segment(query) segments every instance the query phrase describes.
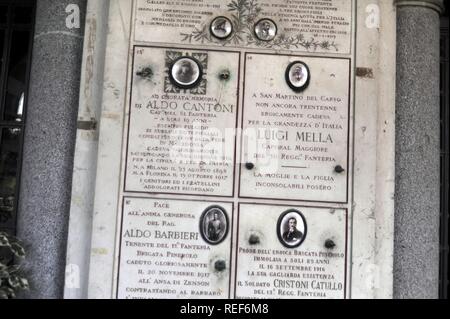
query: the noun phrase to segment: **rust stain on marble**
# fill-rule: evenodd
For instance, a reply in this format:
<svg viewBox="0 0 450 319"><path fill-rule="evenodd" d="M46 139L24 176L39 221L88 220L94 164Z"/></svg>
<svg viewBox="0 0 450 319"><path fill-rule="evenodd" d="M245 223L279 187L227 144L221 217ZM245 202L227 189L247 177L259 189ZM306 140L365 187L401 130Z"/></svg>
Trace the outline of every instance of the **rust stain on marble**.
<svg viewBox="0 0 450 319"><path fill-rule="evenodd" d="M108 254L108 250L105 248L93 248L92 250L92 254L97 255L106 255Z"/></svg>
<svg viewBox="0 0 450 319"><path fill-rule="evenodd" d="M374 77L374 73L372 68L358 67L356 69L356 76L359 77L371 79L375 78Z"/></svg>

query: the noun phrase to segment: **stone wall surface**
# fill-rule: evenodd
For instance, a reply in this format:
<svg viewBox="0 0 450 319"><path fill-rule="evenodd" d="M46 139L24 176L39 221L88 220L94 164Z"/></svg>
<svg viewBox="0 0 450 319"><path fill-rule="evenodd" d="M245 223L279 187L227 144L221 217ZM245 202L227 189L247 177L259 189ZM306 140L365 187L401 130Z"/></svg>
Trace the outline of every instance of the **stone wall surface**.
<svg viewBox="0 0 450 319"><path fill-rule="evenodd" d="M27 256L24 267L31 286L30 292L24 295L25 298L61 298L63 293L66 249L74 150L77 120L80 74L83 43L84 13L87 0L38 0L37 5L35 30L27 115L18 219L18 236L23 240L27 250ZM80 23L77 29L77 8L80 8Z"/></svg>
<svg viewBox="0 0 450 319"><path fill-rule="evenodd" d="M440 181L440 127L439 90L439 13L435 9L442 5L443 1L428 1L429 5L419 6L415 1L399 1L400 5L397 10L397 92L396 119L396 205L394 271L394 298L438 298L439 276L439 225Z"/></svg>

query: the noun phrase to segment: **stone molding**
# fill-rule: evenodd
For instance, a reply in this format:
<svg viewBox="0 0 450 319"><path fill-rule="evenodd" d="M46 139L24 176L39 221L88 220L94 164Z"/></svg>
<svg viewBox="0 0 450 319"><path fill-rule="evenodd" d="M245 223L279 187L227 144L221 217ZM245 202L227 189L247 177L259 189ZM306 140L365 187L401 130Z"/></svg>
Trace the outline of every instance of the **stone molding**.
<svg viewBox="0 0 450 319"><path fill-rule="evenodd" d="M406 6L413 6L424 7L432 9L436 11L440 14L442 14L443 13L445 9L444 2L443 0L396 0L395 3L397 7Z"/></svg>

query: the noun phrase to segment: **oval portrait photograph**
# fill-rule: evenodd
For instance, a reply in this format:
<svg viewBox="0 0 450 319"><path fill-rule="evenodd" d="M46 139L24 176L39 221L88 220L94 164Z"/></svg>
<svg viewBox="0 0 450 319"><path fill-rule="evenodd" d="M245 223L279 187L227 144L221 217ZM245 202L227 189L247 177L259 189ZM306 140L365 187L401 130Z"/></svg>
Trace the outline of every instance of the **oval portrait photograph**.
<svg viewBox="0 0 450 319"><path fill-rule="evenodd" d="M258 21L255 25L255 27L254 32L257 38L262 41L271 41L276 37L278 30L276 23L270 19L265 18Z"/></svg>
<svg viewBox="0 0 450 319"><path fill-rule="evenodd" d="M224 241L228 233L229 225L229 221L228 216L224 208L217 206L211 206L206 209L203 213L200 219L200 232L204 240L208 243L212 245L217 245Z"/></svg>
<svg viewBox="0 0 450 319"><path fill-rule="evenodd" d="M195 87L201 80L202 76L202 69L200 63L194 59L190 57L181 57L174 62L171 67L170 72L170 78L175 86L179 87L183 89L187 89Z"/></svg>
<svg viewBox="0 0 450 319"><path fill-rule="evenodd" d="M296 248L300 246L304 241L306 237L307 233L307 226L306 219L300 211L292 209L285 212L280 216L277 225L277 234L280 241L285 247L290 248Z"/></svg>
<svg viewBox="0 0 450 319"><path fill-rule="evenodd" d="M286 74L286 80L291 89L297 92L300 92L306 89L309 84L310 78L310 72L308 66L304 63L300 61L297 61L290 64L287 69Z"/></svg>
<svg viewBox="0 0 450 319"><path fill-rule="evenodd" d="M222 16L216 18L212 21L210 26L211 34L215 37L219 39L225 39L229 37L232 34L233 30L233 25L231 21L227 18Z"/></svg>

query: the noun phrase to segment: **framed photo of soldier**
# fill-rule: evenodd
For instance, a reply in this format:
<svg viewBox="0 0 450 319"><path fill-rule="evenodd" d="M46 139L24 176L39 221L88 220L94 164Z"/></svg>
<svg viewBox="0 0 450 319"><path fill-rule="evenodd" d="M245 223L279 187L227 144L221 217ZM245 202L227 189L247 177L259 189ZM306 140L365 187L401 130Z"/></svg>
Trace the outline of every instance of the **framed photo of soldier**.
<svg viewBox="0 0 450 319"><path fill-rule="evenodd" d="M200 219L200 233L202 237L208 244L213 245L218 245L223 242L226 238L228 234L229 228L229 219L227 213L225 209L219 206L211 206L206 209L203 213Z"/></svg>
<svg viewBox="0 0 450 319"><path fill-rule="evenodd" d="M198 61L191 57L183 56L178 59L171 65L169 74L171 82L176 86L182 89L189 89L194 87L198 85L202 78L203 71L201 65Z"/></svg>
<svg viewBox="0 0 450 319"><path fill-rule="evenodd" d="M307 232L307 224L306 219L300 211L292 209L285 212L281 214L278 220L277 227L277 233L279 240L284 247L291 248L296 248L302 245L306 238Z"/></svg>

